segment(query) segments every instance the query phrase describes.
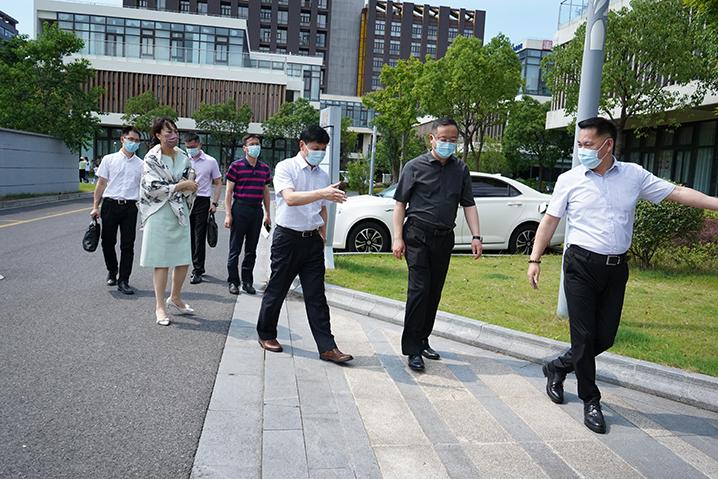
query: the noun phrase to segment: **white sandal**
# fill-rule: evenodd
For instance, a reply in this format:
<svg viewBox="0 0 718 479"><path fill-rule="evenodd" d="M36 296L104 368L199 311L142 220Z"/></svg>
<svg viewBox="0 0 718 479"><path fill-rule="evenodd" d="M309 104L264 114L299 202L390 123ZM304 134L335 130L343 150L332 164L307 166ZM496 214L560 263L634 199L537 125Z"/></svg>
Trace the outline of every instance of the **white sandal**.
<svg viewBox="0 0 718 479"><path fill-rule="evenodd" d="M170 320L166 315L163 317L160 316L156 310L156 324L163 326L167 326L170 325L171 321Z"/></svg>
<svg viewBox="0 0 718 479"><path fill-rule="evenodd" d="M167 297L166 304L170 309L173 309L176 314L181 315L190 315L194 314L194 310L190 306L189 304L185 303L183 308L179 306L172 301L171 297Z"/></svg>

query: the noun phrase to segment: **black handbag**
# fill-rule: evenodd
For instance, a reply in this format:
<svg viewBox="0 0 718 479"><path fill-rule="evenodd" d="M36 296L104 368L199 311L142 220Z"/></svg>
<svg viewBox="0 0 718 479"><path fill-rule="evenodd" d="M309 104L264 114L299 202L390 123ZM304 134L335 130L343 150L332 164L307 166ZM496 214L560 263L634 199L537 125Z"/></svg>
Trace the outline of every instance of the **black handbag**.
<svg viewBox="0 0 718 479"><path fill-rule="evenodd" d="M209 246L213 248L216 247L218 240L218 228L217 224L215 220L214 213L210 213L208 218L207 231L207 242Z"/></svg>
<svg viewBox="0 0 718 479"><path fill-rule="evenodd" d="M96 218L93 218L92 222L85 233L82 242L83 249L88 252L94 252L97 248L100 240L101 234L101 225L98 223Z"/></svg>

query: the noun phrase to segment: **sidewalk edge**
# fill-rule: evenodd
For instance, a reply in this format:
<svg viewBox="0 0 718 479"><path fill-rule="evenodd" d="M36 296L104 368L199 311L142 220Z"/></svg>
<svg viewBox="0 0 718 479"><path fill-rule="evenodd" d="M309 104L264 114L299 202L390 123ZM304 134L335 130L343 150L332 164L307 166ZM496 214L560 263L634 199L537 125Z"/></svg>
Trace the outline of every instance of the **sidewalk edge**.
<svg viewBox="0 0 718 479"><path fill-rule="evenodd" d="M92 198L94 194L93 192L79 192L75 193L66 193L47 195L23 199L11 200L0 200L0 210L2 210L40 205L72 200L88 198Z"/></svg>
<svg viewBox="0 0 718 479"><path fill-rule="evenodd" d="M597 379L713 411L718 412L718 378L665 366L612 353L605 353L597 357ZM439 311L433 333L442 337L536 363L542 363L557 356L568 348L570 344L517 331L461 316ZM370 294L327 284L326 295L330 306L397 324L403 325L404 303Z"/></svg>

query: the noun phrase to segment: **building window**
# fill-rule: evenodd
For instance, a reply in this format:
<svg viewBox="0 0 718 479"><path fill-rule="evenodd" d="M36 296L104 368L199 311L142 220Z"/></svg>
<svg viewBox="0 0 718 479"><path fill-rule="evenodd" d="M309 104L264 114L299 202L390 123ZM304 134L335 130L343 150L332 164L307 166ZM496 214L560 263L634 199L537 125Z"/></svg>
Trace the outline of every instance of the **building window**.
<svg viewBox="0 0 718 479"><path fill-rule="evenodd" d="M179 6L180 12L185 13L189 13L190 9L190 2L187 0L181 0Z"/></svg>
<svg viewBox="0 0 718 479"><path fill-rule="evenodd" d="M159 10L166 10L166 0L156 0L156 9Z"/></svg>
<svg viewBox="0 0 718 479"><path fill-rule="evenodd" d="M413 42L412 41L411 48L411 55L417 58L421 56L421 43Z"/></svg>
<svg viewBox="0 0 718 479"><path fill-rule="evenodd" d="M468 37L470 38L474 36L473 30L471 29L465 29L463 35L463 36Z"/></svg>
<svg viewBox="0 0 718 479"><path fill-rule="evenodd" d="M139 0L138 3L138 8L146 8L148 7L148 3L147 0Z"/></svg>
<svg viewBox="0 0 718 479"><path fill-rule="evenodd" d="M378 75L373 75L371 84L373 89L375 90L380 88L381 84L380 79Z"/></svg>
<svg viewBox="0 0 718 479"><path fill-rule="evenodd" d="M392 22L391 25L391 36L396 37L402 36L401 35L401 24L398 22Z"/></svg>
<svg viewBox="0 0 718 479"><path fill-rule="evenodd" d="M328 5L328 0L317 0L317 4L318 8L326 9Z"/></svg>
<svg viewBox="0 0 718 479"><path fill-rule="evenodd" d="M317 24L318 28L327 28L327 15L325 14L318 14L317 17Z"/></svg>
<svg viewBox="0 0 718 479"><path fill-rule="evenodd" d="M433 25L429 25L427 28L427 39L434 40L438 39L437 38L437 26Z"/></svg>
<svg viewBox="0 0 718 479"><path fill-rule="evenodd" d="M400 52L400 41L396 40L391 40L390 43L389 49L389 53L393 55L398 55Z"/></svg>
<svg viewBox="0 0 718 479"><path fill-rule="evenodd" d="M220 14L223 16L231 16L231 5L232 4L223 2L220 6Z"/></svg>
<svg viewBox="0 0 718 479"><path fill-rule="evenodd" d="M207 6L207 2L205 1L198 1L197 4L197 13L200 14L205 14L205 16L208 12Z"/></svg>
<svg viewBox="0 0 718 479"><path fill-rule="evenodd" d="M229 41L228 37L224 36L217 36L215 41L215 45L214 58L215 63L224 64L228 64Z"/></svg>
<svg viewBox="0 0 718 479"><path fill-rule="evenodd" d="M384 52L384 40L380 39L375 39L374 42L374 47L373 49L374 53L378 53L383 54Z"/></svg>
<svg viewBox="0 0 718 479"><path fill-rule="evenodd" d="M326 34L324 33L317 33L316 40L316 46L321 48L326 46Z"/></svg>
<svg viewBox="0 0 718 479"><path fill-rule="evenodd" d="M380 58L374 58L373 61L373 70L376 72L380 72L383 67L384 63L383 59L379 57Z"/></svg>
<svg viewBox="0 0 718 479"><path fill-rule="evenodd" d="M310 26L311 24L311 13L307 12L301 12L300 15L300 24L303 26Z"/></svg>
<svg viewBox="0 0 718 479"><path fill-rule="evenodd" d="M272 12L271 8L264 8L264 7L260 9L260 20L265 21L271 21L272 16Z"/></svg>
<svg viewBox="0 0 718 479"><path fill-rule="evenodd" d="M288 11L285 11L281 10L277 12L277 23L280 24L284 25L288 24Z"/></svg>
<svg viewBox="0 0 718 479"><path fill-rule="evenodd" d="M269 43L272 39L272 32L270 28L261 28L260 31L260 41Z"/></svg>
<svg viewBox="0 0 718 479"><path fill-rule="evenodd" d="M437 48L435 44L427 44L426 48L427 54L432 56L435 57L436 57Z"/></svg>
<svg viewBox="0 0 718 479"><path fill-rule="evenodd" d="M140 43L141 41L140 52L142 57L150 58L154 58L154 42L155 42L153 30L147 30L143 29L141 32Z"/></svg>
<svg viewBox="0 0 718 479"><path fill-rule="evenodd" d="M277 32L276 39L277 43L286 44L287 42L287 30L285 29L278 29Z"/></svg>
<svg viewBox="0 0 718 479"><path fill-rule="evenodd" d="M184 32L172 32L170 39L170 49L171 59L175 61L183 62L185 61Z"/></svg>
<svg viewBox="0 0 718 479"><path fill-rule="evenodd" d="M413 24L412 27L412 38L417 39L421 39L422 37L422 25L420 24Z"/></svg>
<svg viewBox="0 0 718 479"><path fill-rule="evenodd" d="M311 32L302 30L301 32L300 30L299 41L299 45L302 46L307 46L307 48L310 44L310 33Z"/></svg>
<svg viewBox="0 0 718 479"><path fill-rule="evenodd" d="M454 40L458 35L458 28L456 27L449 27L448 32L448 39L450 42Z"/></svg>
<svg viewBox="0 0 718 479"><path fill-rule="evenodd" d="M242 19L247 19L248 17L248 7L246 6L239 6L238 9L238 17Z"/></svg>

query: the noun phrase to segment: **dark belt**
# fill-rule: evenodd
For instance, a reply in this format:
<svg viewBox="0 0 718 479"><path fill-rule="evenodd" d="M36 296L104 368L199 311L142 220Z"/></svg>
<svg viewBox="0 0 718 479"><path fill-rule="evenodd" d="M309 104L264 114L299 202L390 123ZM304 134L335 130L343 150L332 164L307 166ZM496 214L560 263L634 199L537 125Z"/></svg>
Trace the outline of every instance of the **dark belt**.
<svg viewBox="0 0 718 479"><path fill-rule="evenodd" d="M310 230L306 231L299 231L288 228L278 225L276 225L276 228L283 233L287 233L294 236L305 238L321 235L319 229Z"/></svg>
<svg viewBox="0 0 718 479"><path fill-rule="evenodd" d="M407 219L406 224L409 226L417 227L419 229L435 236L446 236L453 232L453 228L447 228L443 226L437 226L412 216Z"/></svg>
<svg viewBox="0 0 718 479"><path fill-rule="evenodd" d="M570 249L586 260L591 263L609 266L616 266L627 262L627 254L625 253L617 255L608 255L598 254L576 245L572 245L568 248Z"/></svg>
<svg viewBox="0 0 718 479"><path fill-rule="evenodd" d="M258 208L262 207L263 203L248 203L235 200L233 204L237 204L238 206L245 207L254 208Z"/></svg>
<svg viewBox="0 0 718 479"><path fill-rule="evenodd" d="M120 205L132 204L133 206L136 202L136 200L126 200L124 199L118 200L111 198L103 198L103 202L107 202L114 203Z"/></svg>

